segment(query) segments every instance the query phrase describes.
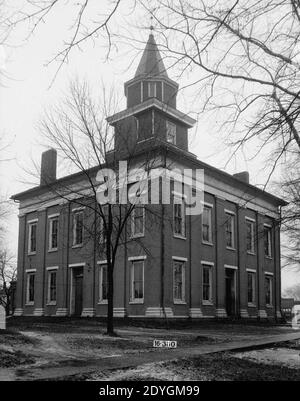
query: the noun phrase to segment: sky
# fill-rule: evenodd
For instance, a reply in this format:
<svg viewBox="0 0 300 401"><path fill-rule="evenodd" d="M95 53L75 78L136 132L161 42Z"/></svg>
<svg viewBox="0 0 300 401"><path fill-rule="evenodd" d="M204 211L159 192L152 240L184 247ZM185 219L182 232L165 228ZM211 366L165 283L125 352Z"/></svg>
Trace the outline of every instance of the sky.
<svg viewBox="0 0 300 401"><path fill-rule="evenodd" d="M106 41L101 37L93 42L84 43L81 48L73 50L67 62L63 66L55 78L55 74L59 66L58 62L48 63L62 48L64 40L70 36L70 9L63 7L48 17L47 23L41 24L36 32L27 39L28 27L25 23L17 29L12 37L8 46L0 46L0 67L6 73L0 84L0 132L5 134L5 138L10 145L7 155L11 160L0 164L0 175L1 193L9 196L28 188L33 184L26 171L33 168L33 161L39 163L41 153L45 148L45 141L38 129L38 122L44 111L67 92L70 80L77 78L87 80L93 89L95 96L101 96L101 85L114 88L120 100L119 109L125 108L125 100L123 84L134 76L144 44L149 34L150 17L142 11L132 19L129 10L122 10L125 19L121 21L125 26L126 36L136 37L141 44L133 43L129 38L118 42L118 49L113 50L110 60L106 59ZM226 167L226 172L233 173L244 170L250 170L250 183L261 185L266 178L265 163L262 155L252 161L243 153L227 165L231 150L225 147L217 127L217 121L211 118L200 116L195 130L190 133L190 149L203 161L220 168ZM9 220L9 241L12 251L16 252L18 224L16 209ZM193 97L192 88L179 92L178 99L178 108L186 113L190 110ZM291 272L283 273L283 287L295 284L295 274ZM195 76L191 72L179 78L179 86L184 87L194 80ZM175 79L170 68L168 72L170 78ZM93 3L97 8L97 2Z"/></svg>

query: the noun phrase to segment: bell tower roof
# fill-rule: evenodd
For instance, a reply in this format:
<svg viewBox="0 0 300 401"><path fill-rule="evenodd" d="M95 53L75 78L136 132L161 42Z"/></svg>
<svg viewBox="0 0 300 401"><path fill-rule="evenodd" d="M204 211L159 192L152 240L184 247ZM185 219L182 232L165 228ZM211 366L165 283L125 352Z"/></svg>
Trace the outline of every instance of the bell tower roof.
<svg viewBox="0 0 300 401"><path fill-rule="evenodd" d="M156 42L152 33L150 33L146 46L144 50L134 78L147 77L163 77L168 79L168 75L161 56L157 46Z"/></svg>

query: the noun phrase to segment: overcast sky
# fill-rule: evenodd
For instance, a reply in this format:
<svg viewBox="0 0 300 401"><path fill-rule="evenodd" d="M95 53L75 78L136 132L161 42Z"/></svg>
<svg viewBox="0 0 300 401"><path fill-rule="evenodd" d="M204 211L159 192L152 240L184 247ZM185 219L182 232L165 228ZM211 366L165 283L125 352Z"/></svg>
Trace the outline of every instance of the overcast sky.
<svg viewBox="0 0 300 401"><path fill-rule="evenodd" d="M105 41L101 39L93 43L85 43L80 51L75 49L71 54L68 64L64 65L53 82L52 81L59 64L57 62L47 65L48 61L60 50L64 39L68 33L66 23L68 19L68 9L64 7L49 19L48 24L42 24L35 34L25 41L27 27L23 26L17 31L11 41L12 47L0 47L0 65L8 77L3 79L0 89L0 129L11 144L10 155L13 159L9 162L2 163L0 169L1 193L10 195L31 187L24 169L32 168L32 159L39 163L44 141L37 129L37 122L42 115L43 109L52 104L67 91L68 83L76 77L88 80L93 87L95 96L100 96L101 80L107 87L113 87L120 97L120 109L125 107L123 83L133 77L141 56L142 46L124 39L110 60L105 60ZM214 120L200 117L196 130L190 134L190 150L202 160L216 167L224 168L232 150L224 147ZM247 160L247 155L240 153L239 157L226 166L226 172L233 173L244 170L249 170L251 184L263 184L267 176L264 159L260 157L252 161ZM192 110L193 90L191 88L178 94L178 108L185 112ZM146 26L151 24L149 17L141 13L144 28L140 29L133 27L131 32L127 26L129 34L145 42L150 34ZM10 220L10 230L9 237L12 250L16 251L18 221L16 212ZM295 277L294 273L284 273L283 278L283 286L294 284ZM197 77L191 74L183 76L178 83L182 87L193 81ZM175 79L172 70L168 70L170 78ZM135 17L134 24L139 18Z"/></svg>

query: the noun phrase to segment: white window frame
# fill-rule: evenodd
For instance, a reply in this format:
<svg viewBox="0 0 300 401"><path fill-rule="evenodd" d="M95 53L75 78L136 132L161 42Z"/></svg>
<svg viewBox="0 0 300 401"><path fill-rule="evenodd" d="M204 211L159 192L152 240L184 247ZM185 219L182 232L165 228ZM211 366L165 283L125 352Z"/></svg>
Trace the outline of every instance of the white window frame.
<svg viewBox="0 0 300 401"><path fill-rule="evenodd" d="M34 305L35 297L35 283L36 269L32 269L27 271L26 272L26 305ZM32 276L34 277L33 300L30 300L29 297L30 293L29 289L30 277Z"/></svg>
<svg viewBox="0 0 300 401"><path fill-rule="evenodd" d="M54 216L49 216L49 236L48 251L51 252L56 251L58 250L59 236L59 215L52 215ZM57 220L57 247L52 248L52 244L53 226L53 221Z"/></svg>
<svg viewBox="0 0 300 401"><path fill-rule="evenodd" d="M29 255L33 255L36 254L37 250L37 226L38 220L36 219L34 220L28 221L28 253ZM35 226L36 228L35 248L35 250L33 250L31 249L31 245L32 227Z"/></svg>
<svg viewBox="0 0 300 401"><path fill-rule="evenodd" d="M232 250L236 250L235 247L235 217L236 217L235 213L230 210L225 210L225 214L226 218L225 224L227 225L227 221L229 217L231 220L232 239L232 243L231 245L227 245L227 238L226 225L225 228L225 233L226 249Z"/></svg>
<svg viewBox="0 0 300 401"><path fill-rule="evenodd" d="M265 240L265 231L267 228L268 236L268 254L265 253L265 243L264 246L264 254L266 258L272 258L272 226L267 224L264 224L263 228L264 230L264 242Z"/></svg>
<svg viewBox="0 0 300 401"><path fill-rule="evenodd" d="M247 273L247 303L249 307L255 307L256 305L256 271L251 269L246 269ZM251 275L252 279L252 296L253 300L251 301L249 301L248 292L248 275Z"/></svg>
<svg viewBox="0 0 300 401"><path fill-rule="evenodd" d="M208 204L204 204L203 209L201 226L202 228L202 243L205 244L209 245L213 245L212 238L212 210L213 206ZM206 210L204 209L209 210L209 239L207 240L204 239L203 236L204 231L203 230L204 210Z"/></svg>
<svg viewBox="0 0 300 401"><path fill-rule="evenodd" d="M202 272L201 276L202 288L201 297L202 301L202 305L213 305L213 288L212 284L213 278L213 271L214 263L212 262L205 261L201 261ZM204 268L208 268L209 270L209 300L207 300L203 299L203 278Z"/></svg>
<svg viewBox="0 0 300 401"><path fill-rule="evenodd" d="M186 261L188 261L184 258L180 258L174 257L172 258L173 276L173 303L176 304L186 304L185 296L186 294L185 295L186 276L185 278L186 272ZM182 279L181 277L182 283L182 295L181 299L175 298L175 264L179 264L177 263L181 264L181 273Z"/></svg>
<svg viewBox="0 0 300 401"><path fill-rule="evenodd" d="M106 268L107 272L107 291L108 289L108 270L107 261L106 261L102 263L99 263L99 298L98 303L101 304L106 304L108 303L108 299L104 299L103 296L103 291L102 287L103 281L103 269Z"/></svg>
<svg viewBox="0 0 300 401"><path fill-rule="evenodd" d="M57 301L57 273L58 267L50 267L52 268L47 268L48 275L47 280L48 280L47 291L47 305L56 305ZM52 274L55 273L56 275L56 298L55 300L51 300L51 274Z"/></svg>
<svg viewBox="0 0 300 401"><path fill-rule="evenodd" d="M84 223L83 225L84 219L84 213L82 209L76 209L72 211L73 213L73 245L72 247L74 248L83 246L84 236ZM76 227L77 225L76 216L80 214L82 214L82 242L80 243L76 243Z"/></svg>
<svg viewBox="0 0 300 401"><path fill-rule="evenodd" d="M145 257L132 257L128 259L131 263L130 268L130 304L142 304L144 303L145 291L144 293L145 283L145 279L144 275L145 271ZM134 298L134 267L135 263L141 263L142 265L143 289L143 298Z"/></svg>
<svg viewBox="0 0 300 401"><path fill-rule="evenodd" d="M166 141L169 143L176 145L176 139L177 133L176 124L168 120L166 122ZM174 131L171 136L173 140L171 142L168 138L168 136L169 130L171 127Z"/></svg>
<svg viewBox="0 0 300 401"><path fill-rule="evenodd" d="M248 254L256 255L255 254L255 225L256 221L252 219L247 217L245 218L246 226L246 249ZM249 223L251 226L251 248L249 251L247 248L248 244L247 244L248 226Z"/></svg>
<svg viewBox="0 0 300 401"><path fill-rule="evenodd" d="M133 209L131 215L131 238L135 238L144 237L145 233L145 207L143 206L136 205ZM143 221L143 226L142 224L143 231L140 233L136 233L135 230L135 213L137 208L142 208L143 212L143 217L142 215Z"/></svg>
<svg viewBox="0 0 300 401"><path fill-rule="evenodd" d="M185 230L185 223L186 225L185 218L185 205L183 199L179 197L174 196L173 203L173 235L175 238L186 239ZM175 224L175 205L181 206L182 210L181 217L182 217L181 226L181 233L176 233L175 230L176 225ZM181 203L177 202L175 202L175 200L179 201L180 199Z"/></svg>
<svg viewBox="0 0 300 401"><path fill-rule="evenodd" d="M266 303L266 307L268 307L272 308L273 306L273 274L267 273L265 273L265 280L268 279L270 283L270 303ZM266 292L265 294L265 301L266 299Z"/></svg>

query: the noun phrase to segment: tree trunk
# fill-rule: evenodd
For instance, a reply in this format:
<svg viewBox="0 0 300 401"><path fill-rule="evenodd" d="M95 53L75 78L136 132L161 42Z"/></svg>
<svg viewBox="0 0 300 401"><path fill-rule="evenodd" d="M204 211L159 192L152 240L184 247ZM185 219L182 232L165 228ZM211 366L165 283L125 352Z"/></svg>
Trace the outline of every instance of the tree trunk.
<svg viewBox="0 0 300 401"><path fill-rule="evenodd" d="M114 291L113 278L113 268L112 263L108 262L107 266L108 274L108 299L107 320L107 334L111 336L115 335L114 331L113 310L113 295Z"/></svg>

